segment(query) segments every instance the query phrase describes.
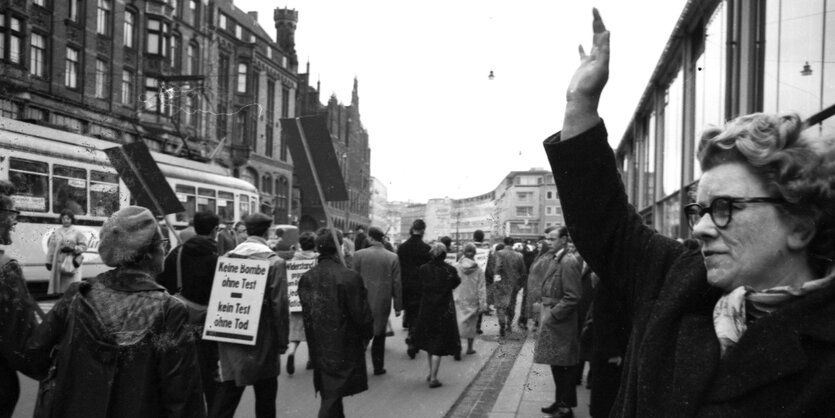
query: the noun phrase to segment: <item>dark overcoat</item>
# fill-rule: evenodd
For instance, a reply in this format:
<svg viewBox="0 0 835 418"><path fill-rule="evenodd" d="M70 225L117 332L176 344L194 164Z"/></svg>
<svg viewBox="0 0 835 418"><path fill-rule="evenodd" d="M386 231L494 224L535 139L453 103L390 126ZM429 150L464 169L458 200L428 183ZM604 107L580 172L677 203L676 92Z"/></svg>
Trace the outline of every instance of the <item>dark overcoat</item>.
<svg viewBox="0 0 835 418"><path fill-rule="evenodd" d="M764 416L796 417L801 416L831 416L835 407L835 285L802 297L750 325L733 350L720 360L720 348L713 326L712 311L722 292L707 283L703 259L698 250L687 250L683 245L650 229L628 202L604 128L601 123L577 137L560 142L559 133L546 140L544 145L554 174L569 231L579 251L604 283L613 287L631 314L632 329L618 398L612 412L615 417Z"/></svg>
<svg viewBox="0 0 835 418"><path fill-rule="evenodd" d="M539 332L534 349L534 363L543 364L561 366L573 366L579 363L580 355L580 346L577 313L577 305L582 295L581 276L581 266L573 254L562 250L553 255L546 255L554 265L551 275L545 278L542 284L541 299L542 303Z"/></svg>
<svg viewBox="0 0 835 418"><path fill-rule="evenodd" d="M385 249L381 243L376 242L366 248L355 252L352 267L355 271L361 275L368 293L369 304L374 320L374 335L383 335L386 331L386 327L391 310L393 300L395 311L402 311L401 271L397 255Z"/></svg>
<svg viewBox="0 0 835 418"><path fill-rule="evenodd" d="M430 261L429 249L429 245L423 242L421 236L413 235L398 247L397 254L399 259L401 272L402 292L403 303L405 307L415 306L420 303L421 293L421 284L418 275L418 268L424 264Z"/></svg>
<svg viewBox="0 0 835 418"><path fill-rule="evenodd" d="M348 269L332 256L320 256L317 265L303 275L299 281L298 292L302 304L305 332L314 369L314 388L324 399L353 395L368 390L365 350L368 342L373 337L373 319L367 298L367 293L360 275L354 271Z"/></svg>
<svg viewBox="0 0 835 418"><path fill-rule="evenodd" d="M422 265L419 270L419 275L421 282L421 293L420 308L414 333L415 344L418 349L427 351L429 354L442 356L458 354L461 350L461 346L452 291L459 285L461 281L455 268L448 264L441 258Z"/></svg>

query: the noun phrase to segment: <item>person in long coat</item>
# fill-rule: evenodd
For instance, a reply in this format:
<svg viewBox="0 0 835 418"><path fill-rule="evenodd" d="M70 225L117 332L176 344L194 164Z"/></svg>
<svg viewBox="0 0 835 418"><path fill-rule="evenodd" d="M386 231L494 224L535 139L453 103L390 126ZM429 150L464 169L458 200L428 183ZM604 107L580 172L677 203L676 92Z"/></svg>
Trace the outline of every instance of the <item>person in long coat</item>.
<svg viewBox="0 0 835 418"><path fill-rule="evenodd" d="M477 323L479 314L487 309L484 270L475 262L476 248L474 244L469 243L464 246L463 257L457 262L457 272L462 283L452 292L455 303L460 337L467 339L467 349L466 354L475 354L473 347L474 339L477 333Z"/></svg>
<svg viewBox="0 0 835 418"><path fill-rule="evenodd" d="M393 302L396 316L400 316L402 309L401 271L397 255L384 248L384 232L379 228L371 226L365 239L369 246L355 253L352 268L361 275L368 293L368 299L374 321L374 335L371 348L372 362L375 376L385 374L384 359L386 329Z"/></svg>
<svg viewBox="0 0 835 418"><path fill-rule="evenodd" d="M80 281L82 276L81 269L82 254L87 250L88 238L78 227L74 226L75 216L72 210L64 209L58 218L62 225L54 230L48 241L48 250L46 256L46 268L52 272L47 291L48 294L63 293L72 283ZM71 272L61 268L67 258L72 258L74 268Z"/></svg>
<svg viewBox="0 0 835 418"><path fill-rule="evenodd" d="M417 352L413 342L413 326L419 310L421 295L421 282L418 276L418 269L424 264L430 261L429 250L429 245L423 242L423 237L426 225L421 219L414 221L410 231L410 237L398 247L397 252L401 269L402 294L404 311L403 327L409 329L408 335L406 339L407 347L407 354L414 359Z"/></svg>
<svg viewBox="0 0 835 418"><path fill-rule="evenodd" d="M441 358L443 356L460 354L461 346L452 291L459 285L461 281L455 268L446 263L446 246L438 242L431 246L430 253L432 260L419 268L418 274L421 281L421 291L420 308L416 322L414 336L415 345L418 349L427 351L428 355L429 374L427 378L430 388L440 387L441 384L437 377Z"/></svg>
<svg viewBox="0 0 835 418"><path fill-rule="evenodd" d="M575 256L564 248L569 239L566 227L549 232L548 238L559 250L551 258L551 263L555 264L552 274L546 278L542 285L540 327L534 350L534 363L550 365L556 388L555 401L552 405L542 408L542 412L562 417L574 416L570 408L577 406L575 378L575 367L579 363L580 347L577 313L576 307L582 293L581 274L581 266Z"/></svg>
<svg viewBox="0 0 835 418"><path fill-rule="evenodd" d="M186 306L168 293L153 278L163 269L165 240L154 216L148 209L130 206L115 212L101 227L99 253L103 262L114 269L100 274L88 282L75 283L67 290L17 354L16 365L26 374L41 381L35 417L202 417L206 415L195 345L191 330L187 325L188 313ZM0 328L10 326L0 314Z"/></svg>
<svg viewBox="0 0 835 418"><path fill-rule="evenodd" d="M336 248L342 245L342 235L337 231L337 245L330 230L322 227L317 233L316 245L319 254L318 264L301 277L298 290L303 309L305 331L314 371L314 387L321 397L320 418L344 416L342 398L368 390L365 349L373 336L373 318L368 302L367 293L361 275L341 265Z"/></svg>
<svg viewBox="0 0 835 418"><path fill-rule="evenodd" d="M507 236L504 241L505 247L495 253L494 268L493 272L494 276L493 290L494 298L500 329L500 336L505 336L505 331L511 331L512 323L514 317L516 296L518 292L520 283L522 283L527 274L524 263L523 256L518 252L513 249L513 239Z"/></svg>
<svg viewBox="0 0 835 418"><path fill-rule="evenodd" d="M289 375L293 375L295 371L295 354L298 347L302 341L306 341L303 318L302 312L290 312L289 339L290 343L286 355L286 370ZM298 243L301 250L294 253L292 260L317 260L319 255L315 252L315 245L316 236L314 232L306 231L299 235ZM312 363L309 359L306 369L312 369Z"/></svg>
<svg viewBox="0 0 835 418"><path fill-rule="evenodd" d="M549 240L543 239L541 244L541 248L538 256L531 266L528 277L527 291L530 293L527 299L528 309L534 322L533 327L538 328L540 324L542 286L545 279L551 276L557 265L552 262L555 254L558 249L549 245ZM546 235L557 229L557 225L545 229Z"/></svg>
<svg viewBox="0 0 835 418"><path fill-rule="evenodd" d="M280 368L280 355L287 350L289 333L289 304L285 261L269 248L267 241L273 218L261 213L255 213L248 216L245 221L247 239L226 255L226 257L270 261L256 336L257 344L253 346L222 342L218 342L219 370L219 381L210 414L213 417L233 417L246 386L252 386L255 394L255 410L257 416L274 416L275 412Z"/></svg>

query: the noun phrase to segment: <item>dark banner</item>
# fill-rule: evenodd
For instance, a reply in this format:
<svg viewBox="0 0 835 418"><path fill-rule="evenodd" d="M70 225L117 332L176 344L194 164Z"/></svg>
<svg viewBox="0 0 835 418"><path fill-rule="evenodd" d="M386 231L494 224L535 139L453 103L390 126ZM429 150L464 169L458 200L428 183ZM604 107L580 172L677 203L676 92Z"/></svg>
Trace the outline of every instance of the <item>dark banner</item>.
<svg viewBox="0 0 835 418"><path fill-rule="evenodd" d="M170 186L144 142L137 142L103 150L111 161L111 163L127 186L138 205L149 209L157 216L163 216L167 214L183 212L185 209Z"/></svg>

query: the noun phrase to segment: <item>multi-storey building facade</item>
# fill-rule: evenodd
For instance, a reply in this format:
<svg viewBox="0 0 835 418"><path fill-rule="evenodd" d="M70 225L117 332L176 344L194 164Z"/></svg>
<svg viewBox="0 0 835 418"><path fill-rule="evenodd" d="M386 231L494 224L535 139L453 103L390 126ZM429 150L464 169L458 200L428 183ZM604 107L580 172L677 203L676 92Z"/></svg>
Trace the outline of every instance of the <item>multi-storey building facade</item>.
<svg viewBox="0 0 835 418"><path fill-rule="evenodd" d="M831 16L835 16L835 2L794 0L770 1L708 0L687 2L616 152L629 199L647 223L665 235L676 238L685 238L690 235L681 207L693 201L697 182L701 174L696 158L696 151L701 132L707 124L721 126L725 121L740 115L759 111L771 113L796 112L807 121L806 135L832 135L835 130L835 51L832 47L835 31Z"/></svg>
<svg viewBox="0 0 835 418"><path fill-rule="evenodd" d="M293 165L280 154L278 117L294 114L297 64L292 41L296 18L295 11L275 11L280 43L273 42L252 16L237 9L230 0L130 0L10 0L0 7L0 115L120 143L145 142L152 150L227 166L231 174L248 180L261 191L262 212L274 214L278 222L288 221Z"/></svg>

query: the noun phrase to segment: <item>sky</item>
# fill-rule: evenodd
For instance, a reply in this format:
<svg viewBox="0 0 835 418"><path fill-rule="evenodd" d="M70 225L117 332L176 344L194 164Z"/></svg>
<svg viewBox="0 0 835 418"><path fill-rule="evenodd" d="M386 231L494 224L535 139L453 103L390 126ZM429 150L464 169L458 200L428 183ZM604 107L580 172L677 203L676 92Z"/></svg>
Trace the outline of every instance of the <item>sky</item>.
<svg viewBox="0 0 835 418"><path fill-rule="evenodd" d="M493 0L428 0L417 2L354 0L286 0L282 3L259 0L233 0L242 11L258 11L260 25L275 38L273 11L276 7L288 7L300 12L295 37L300 72L310 62L311 84L321 81L320 99L325 103L333 93L341 103L350 104L354 76L358 81L361 122L370 135L371 173L387 187L388 200L424 202L432 198L466 198L493 191L509 172L549 167L541 141L561 128L566 86L579 62L578 45L591 49L592 6L598 8L611 34L610 78L600 103L600 114L605 119L613 148L620 141L686 1L682 0L645 0L628 2L615 0L524 0L512 3Z"/></svg>

